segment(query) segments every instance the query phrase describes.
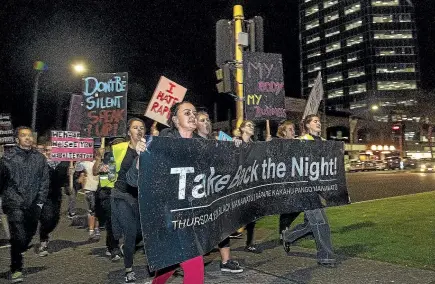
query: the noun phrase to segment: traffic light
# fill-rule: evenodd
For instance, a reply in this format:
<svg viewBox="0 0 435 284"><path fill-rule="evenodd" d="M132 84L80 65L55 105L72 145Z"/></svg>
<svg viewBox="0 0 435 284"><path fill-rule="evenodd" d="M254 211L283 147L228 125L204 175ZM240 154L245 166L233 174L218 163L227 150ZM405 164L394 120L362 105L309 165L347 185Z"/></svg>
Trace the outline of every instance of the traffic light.
<svg viewBox="0 0 435 284"><path fill-rule="evenodd" d="M219 82L216 85L219 94L220 93L233 93L234 91L234 79L231 68L230 69L230 64L223 64L221 68L216 71L216 77Z"/></svg>
<svg viewBox="0 0 435 284"><path fill-rule="evenodd" d="M392 128L393 131L396 132L400 130L401 129L400 125L393 125Z"/></svg>

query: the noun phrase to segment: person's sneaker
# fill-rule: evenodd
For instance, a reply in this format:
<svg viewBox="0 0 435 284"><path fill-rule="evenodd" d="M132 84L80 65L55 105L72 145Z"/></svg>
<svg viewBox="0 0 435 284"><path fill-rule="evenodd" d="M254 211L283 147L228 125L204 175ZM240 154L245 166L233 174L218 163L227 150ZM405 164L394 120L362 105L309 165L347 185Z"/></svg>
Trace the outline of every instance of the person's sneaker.
<svg viewBox="0 0 435 284"><path fill-rule="evenodd" d="M48 251L48 242L41 242L40 246L38 250L38 254L40 257L44 257L48 255L49 254Z"/></svg>
<svg viewBox="0 0 435 284"><path fill-rule="evenodd" d="M97 229L95 229L95 235L99 237L101 237L101 233L99 228Z"/></svg>
<svg viewBox="0 0 435 284"><path fill-rule="evenodd" d="M120 260L121 258L122 257L118 254L113 254L115 255L111 256L111 260L112 262L116 262Z"/></svg>
<svg viewBox="0 0 435 284"><path fill-rule="evenodd" d="M100 239L100 235L98 235L94 232L91 232L89 235L89 241L98 242Z"/></svg>
<svg viewBox="0 0 435 284"><path fill-rule="evenodd" d="M132 271L128 272L125 275L125 283L135 283L136 280L135 273Z"/></svg>
<svg viewBox="0 0 435 284"><path fill-rule="evenodd" d="M256 253L256 254L261 253L261 250L260 250L253 245L249 245L247 246L243 249L247 252Z"/></svg>
<svg viewBox="0 0 435 284"><path fill-rule="evenodd" d="M334 259L327 259L329 260L321 261L323 262L318 261L318 265L328 268L333 268L337 267L337 261Z"/></svg>
<svg viewBox="0 0 435 284"><path fill-rule="evenodd" d="M106 249L105 254L106 256L111 257L112 255L112 253L108 250L110 249Z"/></svg>
<svg viewBox="0 0 435 284"><path fill-rule="evenodd" d="M221 262L220 265L220 269L222 272L239 273L243 272L243 269L237 261L229 260L225 263L225 264Z"/></svg>
<svg viewBox="0 0 435 284"><path fill-rule="evenodd" d="M23 282L23 276L22 272L18 271L17 271L13 273L12 272L11 278L11 282L14 283L18 283Z"/></svg>

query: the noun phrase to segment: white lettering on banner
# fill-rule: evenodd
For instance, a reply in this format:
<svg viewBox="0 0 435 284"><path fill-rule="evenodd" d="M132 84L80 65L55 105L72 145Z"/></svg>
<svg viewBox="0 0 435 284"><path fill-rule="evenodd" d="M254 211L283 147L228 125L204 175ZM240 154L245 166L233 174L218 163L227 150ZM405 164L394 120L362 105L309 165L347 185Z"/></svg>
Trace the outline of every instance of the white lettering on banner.
<svg viewBox="0 0 435 284"><path fill-rule="evenodd" d="M237 171L233 178L229 175L217 174L214 167L210 167L210 174L200 173L193 178L193 186L189 196L195 199L203 198L219 192L225 189L229 189L243 185L259 181L259 177L263 180L283 179L286 175L288 167L291 178L299 177L306 177L312 181L316 181L323 176L334 176L338 174L337 163L337 157L328 160L324 157L320 157L320 161L313 161L308 157L301 157L299 158L291 157L291 165L287 167L284 162L274 163L271 158L265 159L261 164L261 173L258 174L259 163L255 159L252 165L247 167L239 166ZM179 174L178 199L183 200L186 198L187 174L196 172L193 167L185 167L181 168L170 168L170 174Z"/></svg>

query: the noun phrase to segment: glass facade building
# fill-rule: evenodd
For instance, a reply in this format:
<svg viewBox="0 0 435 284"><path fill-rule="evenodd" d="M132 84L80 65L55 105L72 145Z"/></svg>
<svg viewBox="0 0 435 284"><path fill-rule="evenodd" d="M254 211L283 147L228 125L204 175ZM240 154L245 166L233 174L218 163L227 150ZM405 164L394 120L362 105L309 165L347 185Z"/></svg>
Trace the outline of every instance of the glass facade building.
<svg viewBox="0 0 435 284"><path fill-rule="evenodd" d="M302 97L308 97L310 90L319 71L321 71L328 108L338 110L346 110L356 114L365 112L374 105L389 108L402 105L411 105L415 103L414 96L420 84L420 79L414 9L411 0L299 0L301 72ZM378 121L385 120L382 116Z"/></svg>

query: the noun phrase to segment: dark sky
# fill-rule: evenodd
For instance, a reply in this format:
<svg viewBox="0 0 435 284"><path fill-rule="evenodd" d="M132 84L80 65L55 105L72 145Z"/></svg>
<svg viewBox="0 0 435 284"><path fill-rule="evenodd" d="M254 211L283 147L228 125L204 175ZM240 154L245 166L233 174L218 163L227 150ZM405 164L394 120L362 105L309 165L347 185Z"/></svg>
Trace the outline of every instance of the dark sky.
<svg viewBox="0 0 435 284"><path fill-rule="evenodd" d="M218 101L218 110L223 120L226 116L227 109L235 103L229 96L215 93L215 24L218 19L231 19L234 1L213 0L201 1L196 0L110 1L95 0L79 1L50 1L10 0L0 3L0 69L0 112L12 112L14 125L30 125L33 87L35 72L32 68L33 61L41 60L47 63L49 70L42 75L40 84L37 129L45 130L54 124L56 101L68 99L69 93L80 90L80 78L72 73L68 67L75 61L81 60L87 64L91 72L129 72L130 96L145 101L151 96L160 76L164 75L188 88L187 99L198 105L203 105L212 110L213 101ZM298 97L300 92L297 0L257 0L244 3L245 17L263 16L265 24L265 52L283 53L286 95ZM432 44L435 40L435 12L433 0L419 0L416 4L422 65L423 88L434 89L435 53Z"/></svg>

